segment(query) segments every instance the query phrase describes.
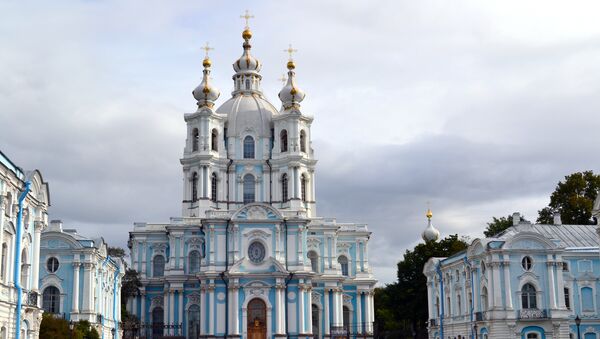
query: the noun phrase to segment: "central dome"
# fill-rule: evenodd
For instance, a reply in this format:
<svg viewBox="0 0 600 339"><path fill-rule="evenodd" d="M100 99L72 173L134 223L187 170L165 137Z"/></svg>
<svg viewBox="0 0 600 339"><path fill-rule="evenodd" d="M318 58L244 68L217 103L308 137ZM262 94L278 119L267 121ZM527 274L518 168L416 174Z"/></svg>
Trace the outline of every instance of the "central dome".
<svg viewBox="0 0 600 339"><path fill-rule="evenodd" d="M241 135L251 131L259 137L269 137L271 132L271 127L272 117L278 114L277 109L268 101L258 94L254 93L240 93L231 98L221 105L216 111L219 114L227 115L228 127L228 133L233 136L243 137Z"/></svg>

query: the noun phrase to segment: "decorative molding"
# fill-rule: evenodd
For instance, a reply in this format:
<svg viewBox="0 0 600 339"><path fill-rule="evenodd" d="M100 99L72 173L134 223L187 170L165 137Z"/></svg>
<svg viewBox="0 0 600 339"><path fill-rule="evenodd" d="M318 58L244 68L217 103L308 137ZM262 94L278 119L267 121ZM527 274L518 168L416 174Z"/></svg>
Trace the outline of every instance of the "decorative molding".
<svg viewBox="0 0 600 339"><path fill-rule="evenodd" d="M258 229L255 229L251 231L244 234L245 237L252 238L261 238L259 239L267 240L271 235L271 234L262 230Z"/></svg>
<svg viewBox="0 0 600 339"><path fill-rule="evenodd" d="M164 298L163 296L156 296L151 299L151 309L155 308L156 307L161 307L163 306Z"/></svg>

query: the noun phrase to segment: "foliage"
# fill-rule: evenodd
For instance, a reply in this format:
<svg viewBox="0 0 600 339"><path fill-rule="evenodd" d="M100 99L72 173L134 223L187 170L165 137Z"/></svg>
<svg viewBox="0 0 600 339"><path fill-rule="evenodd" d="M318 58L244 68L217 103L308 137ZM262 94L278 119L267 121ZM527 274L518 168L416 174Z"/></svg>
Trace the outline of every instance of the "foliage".
<svg viewBox="0 0 600 339"><path fill-rule="evenodd" d="M107 249L108 255L112 257L116 257L124 259L127 255L125 250L123 248L117 247L110 247L110 245Z"/></svg>
<svg viewBox="0 0 600 339"><path fill-rule="evenodd" d="M426 329L426 323L428 319L428 311L426 278L423 273L423 266L430 257L448 257L467 248L467 243L456 235L451 235L438 242L430 242L418 244L413 250L407 250L402 261L398 262L398 282L376 290L375 295L376 320L380 329L391 330L399 330L407 326L414 336L422 336Z"/></svg>
<svg viewBox="0 0 600 339"><path fill-rule="evenodd" d="M136 270L127 268L122 279L121 294L121 301L122 305L126 304L129 297L135 296L139 293L139 289L142 285L140 279L139 274Z"/></svg>
<svg viewBox="0 0 600 339"><path fill-rule="evenodd" d="M40 326L40 338L67 339L100 339L98 332L91 325L88 321L80 321L74 324L74 328L71 332L68 321L50 313L44 313L42 317L42 322Z"/></svg>
<svg viewBox="0 0 600 339"><path fill-rule="evenodd" d="M510 215L506 217L495 218L497 217L492 217L492 222L486 224L488 225L484 233L485 237L492 237L502 232L513 225L513 217L514 216ZM520 216L520 221L526 221L525 217Z"/></svg>
<svg viewBox="0 0 600 339"><path fill-rule="evenodd" d="M591 213L594 201L600 188L600 175L596 175L591 171L584 171L565 176L564 182L560 180L551 196L549 206L537 212L539 216L537 220L538 223L553 224L552 211L558 211L561 215L562 222L565 224L579 224L584 225L591 224Z"/></svg>

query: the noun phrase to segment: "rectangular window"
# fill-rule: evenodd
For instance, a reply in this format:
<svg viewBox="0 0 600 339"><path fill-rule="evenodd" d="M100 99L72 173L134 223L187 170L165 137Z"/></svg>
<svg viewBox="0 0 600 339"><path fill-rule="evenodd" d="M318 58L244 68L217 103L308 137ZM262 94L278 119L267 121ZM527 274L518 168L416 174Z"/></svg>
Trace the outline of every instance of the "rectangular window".
<svg viewBox="0 0 600 339"><path fill-rule="evenodd" d="M568 288L564 288L564 291L565 305L567 309L571 310L570 301L569 289Z"/></svg>

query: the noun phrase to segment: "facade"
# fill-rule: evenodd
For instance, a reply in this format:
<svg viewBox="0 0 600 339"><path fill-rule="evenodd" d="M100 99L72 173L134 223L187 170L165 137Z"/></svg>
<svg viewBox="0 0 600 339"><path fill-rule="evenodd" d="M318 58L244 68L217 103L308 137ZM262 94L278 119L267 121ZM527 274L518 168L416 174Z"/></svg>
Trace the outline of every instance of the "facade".
<svg viewBox="0 0 600 339"><path fill-rule="evenodd" d="M124 274L124 266L121 258L111 258L107 253L107 245L102 238L90 239L80 235L73 229L63 229L61 221L53 220L50 225L41 235L40 269L39 280L40 292L42 296L42 306L45 312L56 314L74 322L82 320L87 320L95 327L102 338L112 338L112 329L118 332L118 324L121 319L121 279Z"/></svg>
<svg viewBox="0 0 600 339"><path fill-rule="evenodd" d="M38 277L41 233L47 225L47 210L49 206L49 190L39 171L26 172L17 166L6 156L0 151L0 242L1 246L0 271L0 338L37 338L41 321L42 311L40 307Z"/></svg>
<svg viewBox="0 0 600 339"><path fill-rule="evenodd" d="M243 33L243 54L234 64L234 87L231 98L215 109L219 92L211 83L210 74L212 62L208 57L204 60L204 78L193 93L198 105L197 111L185 115L187 137L182 159L184 191L181 217L172 218L169 223L136 223L129 237L132 267L140 273L143 286L140 295L128 301L128 307L144 324L146 336L181 335L187 338L207 337L254 338L292 337L297 338L324 338L340 333L351 333L351 337L373 335L373 292L375 281L369 265L367 244L371 234L365 225L337 223L335 219L317 217L315 197L315 160L311 142L312 117L301 111L300 104L306 94L296 85L294 60L288 61L288 81L278 95L283 105L279 110L265 98L261 88L260 61L251 55L251 33L247 26Z"/></svg>
<svg viewBox="0 0 600 339"><path fill-rule="evenodd" d="M513 226L494 237L474 240L467 250L448 258L431 258L423 268L427 279L429 316L429 338L504 338L540 339L577 338L576 316L581 319L580 332L583 339L600 338L600 262L598 225L562 225L559 214L555 216L553 225L532 224L522 220L517 212L513 216ZM600 216L600 200L596 200L594 215Z"/></svg>

